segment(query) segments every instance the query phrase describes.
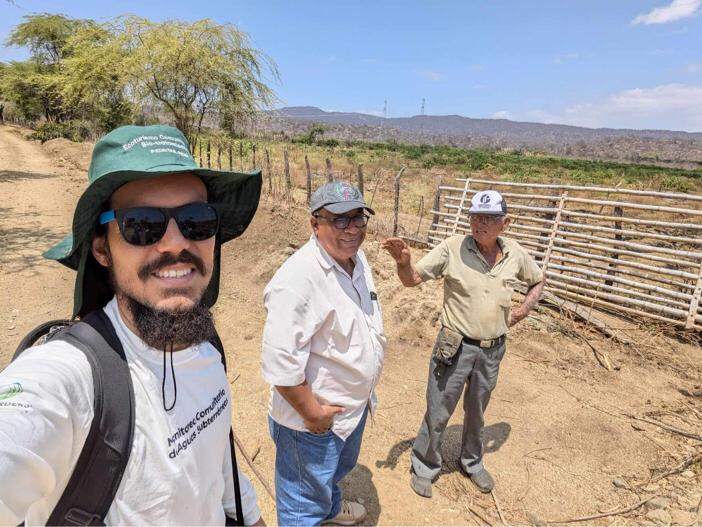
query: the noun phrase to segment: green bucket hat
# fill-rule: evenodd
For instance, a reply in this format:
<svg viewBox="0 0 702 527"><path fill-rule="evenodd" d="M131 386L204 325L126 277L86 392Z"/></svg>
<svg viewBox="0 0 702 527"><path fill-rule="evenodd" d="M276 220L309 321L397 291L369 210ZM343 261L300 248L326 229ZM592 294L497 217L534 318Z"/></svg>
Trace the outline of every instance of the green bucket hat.
<svg viewBox="0 0 702 527"><path fill-rule="evenodd" d="M121 186L132 181L157 177L167 174L192 173L200 177L207 189L209 202L222 204L220 211L220 228L217 237L212 278L202 300L210 308L216 301L219 289L220 259L221 245L241 235L249 225L257 209L261 187L261 172L240 173L201 168L196 164L184 135L176 128L163 125L147 126L125 126L115 129L97 142L94 148L88 174L88 186L79 199L72 222L72 232L59 243L44 253L44 257L57 261L77 272L74 294L73 317L80 317L105 305L113 295L106 270L92 257L91 244L100 214L113 193Z"/></svg>

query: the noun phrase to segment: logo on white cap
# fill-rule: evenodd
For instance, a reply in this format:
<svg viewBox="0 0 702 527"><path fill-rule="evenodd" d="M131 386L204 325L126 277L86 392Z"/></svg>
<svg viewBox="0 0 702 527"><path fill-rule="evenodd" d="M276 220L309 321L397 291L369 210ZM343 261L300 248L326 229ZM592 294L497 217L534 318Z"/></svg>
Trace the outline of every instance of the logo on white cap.
<svg viewBox="0 0 702 527"><path fill-rule="evenodd" d="M471 206L469 210L469 214L481 214L504 215L507 213L507 209L505 201L498 191L491 190L484 190L476 193L471 200Z"/></svg>

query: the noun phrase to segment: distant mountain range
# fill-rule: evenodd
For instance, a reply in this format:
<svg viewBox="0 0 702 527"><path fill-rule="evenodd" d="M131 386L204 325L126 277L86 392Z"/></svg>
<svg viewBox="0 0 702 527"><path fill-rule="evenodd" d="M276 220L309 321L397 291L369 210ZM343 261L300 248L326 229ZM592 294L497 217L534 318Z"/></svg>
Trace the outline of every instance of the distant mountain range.
<svg viewBox="0 0 702 527"><path fill-rule="evenodd" d="M262 131L281 133L291 136L303 133L315 122L325 125L324 137L351 140L386 141L390 139L411 143L444 144L468 148L524 149L541 151L558 155L651 163L689 168L702 168L702 133L693 133L663 130L643 130L600 128L596 129L565 125L519 122L503 119L478 119L453 115L437 116L421 115L399 118L386 118L362 113L328 112L312 106L285 107L269 112L261 124Z"/></svg>

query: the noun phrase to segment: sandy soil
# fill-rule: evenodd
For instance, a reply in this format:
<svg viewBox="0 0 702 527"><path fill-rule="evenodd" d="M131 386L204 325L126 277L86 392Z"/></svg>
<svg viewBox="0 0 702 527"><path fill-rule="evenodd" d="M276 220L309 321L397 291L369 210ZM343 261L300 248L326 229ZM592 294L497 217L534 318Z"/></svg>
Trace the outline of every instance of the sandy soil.
<svg viewBox="0 0 702 527"><path fill-rule="evenodd" d="M628 330L636 343L632 347L612 343L561 316L544 310L536 313L511 332L498 383L485 419L486 464L497 480L496 492L507 524L539 524L625 508L653 495L666 498L655 507L643 506L630 513L593 520L588 523L625 525L663 523L688 525L701 522L697 513L702 495L702 468L698 462L682 472L647 484L650 478L675 467L693 453L700 452L702 443L624 415L644 416L696 434L702 434L702 398L682 395L679 388L693 389L702 383L702 352L696 346L644 329ZM416 496L408 486L409 450L424 411L424 394L428 360L436 329L441 297L440 284L426 284L412 290L401 288L392 264L375 239L369 238L364 248L372 264L390 342L379 392L380 406L376 419L367 426L359 464L344 483L347 497L364 503L369 511L368 524L395 525L501 523L493 499L477 492L457 468L462 414L459 407L447 430L444 445L445 465L431 501ZM40 253L67 233L76 200L85 185L90 146L55 140L42 145L26 140L23 130L0 126L0 301L0 366L6 364L23 334L42 321L70 316L74 274L55 263L42 260ZM274 451L267 429L268 386L260 379L260 338L265 314L260 300L263 288L278 266L310 236L304 211L265 198L250 229L223 250L222 292L214 314L230 357L235 429L258 470L272 483ZM266 522L275 523L274 506L260 482L254 478ZM579 333L607 355L617 368L610 372L600 366Z"/></svg>

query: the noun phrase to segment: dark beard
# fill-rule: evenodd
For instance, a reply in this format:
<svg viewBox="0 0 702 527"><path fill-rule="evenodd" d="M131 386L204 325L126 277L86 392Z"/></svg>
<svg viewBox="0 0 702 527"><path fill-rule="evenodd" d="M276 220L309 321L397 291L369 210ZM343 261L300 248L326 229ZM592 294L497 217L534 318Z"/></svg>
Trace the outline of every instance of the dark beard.
<svg viewBox="0 0 702 527"><path fill-rule="evenodd" d="M154 348L164 350L174 344L181 346L189 346L211 340L215 334L215 330L213 318L209 309L200 303L186 311L171 311L157 310L141 303L132 297L121 292L125 297L139 336L146 344Z"/></svg>

